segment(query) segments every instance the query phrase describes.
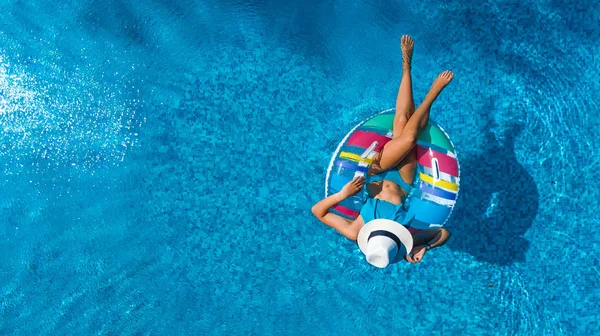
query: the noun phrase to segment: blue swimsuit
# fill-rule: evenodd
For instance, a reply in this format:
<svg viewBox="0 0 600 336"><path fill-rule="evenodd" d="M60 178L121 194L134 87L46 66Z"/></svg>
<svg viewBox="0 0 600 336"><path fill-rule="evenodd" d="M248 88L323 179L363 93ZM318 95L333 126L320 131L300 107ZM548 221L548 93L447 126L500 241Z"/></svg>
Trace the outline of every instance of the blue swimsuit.
<svg viewBox="0 0 600 336"><path fill-rule="evenodd" d="M361 209L360 214L363 218L365 224L374 219L383 218L392 220L406 225L410 218L407 222L407 210L404 203L396 205L384 200L369 197ZM394 169L372 176L367 176L367 183L377 182L383 180L388 180L397 184L408 194L412 189L410 185L403 180L398 170Z"/></svg>
<svg viewBox="0 0 600 336"><path fill-rule="evenodd" d="M407 183L403 179L400 174L398 170L394 169L390 170L384 172L377 175L369 176L367 178L367 183L371 183L384 180L388 180L393 182L400 186L407 194L411 191L412 187Z"/></svg>

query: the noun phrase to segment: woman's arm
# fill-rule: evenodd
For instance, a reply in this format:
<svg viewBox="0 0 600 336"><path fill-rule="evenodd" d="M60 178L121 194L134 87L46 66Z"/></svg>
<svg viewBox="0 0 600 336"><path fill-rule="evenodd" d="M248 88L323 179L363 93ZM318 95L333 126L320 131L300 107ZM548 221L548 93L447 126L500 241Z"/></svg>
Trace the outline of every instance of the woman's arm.
<svg viewBox="0 0 600 336"><path fill-rule="evenodd" d="M360 215L355 221L351 221L328 211L331 207L339 203L349 197L354 195L360 191L364 185L364 177L357 177L343 187L341 191L320 201L312 207L312 213L322 222L335 229L346 237L352 240L356 240L358 233L357 228L360 228L363 221Z"/></svg>
<svg viewBox="0 0 600 336"><path fill-rule="evenodd" d="M320 201L312 207L312 213L319 219L323 218L329 211L330 208L343 201L350 196L346 195L341 191L326 198Z"/></svg>

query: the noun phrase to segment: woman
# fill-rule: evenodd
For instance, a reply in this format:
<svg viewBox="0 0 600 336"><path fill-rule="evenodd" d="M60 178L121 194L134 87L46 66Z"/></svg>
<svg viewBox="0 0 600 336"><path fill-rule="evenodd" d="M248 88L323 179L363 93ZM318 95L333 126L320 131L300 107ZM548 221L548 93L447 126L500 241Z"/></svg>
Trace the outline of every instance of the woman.
<svg viewBox="0 0 600 336"><path fill-rule="evenodd" d="M410 36L404 35L401 40L401 47L403 60L402 67L402 77L396 103L396 110L393 125L393 139L386 143L380 153L375 157L369 170L367 180L363 177L357 177L344 186L341 191L322 200L312 207L312 212L319 220L335 229L349 239L356 241L359 232L364 225L373 219L384 218L396 221L402 224L406 213L403 207L403 203L407 196L413 181L417 160L415 148L417 140L428 123L431 105L444 88L452 80L454 75L451 71L443 71L433 83L422 104L415 110L412 92L411 64L414 42ZM406 260L413 263L420 262L427 251L444 244L450 236L449 232L443 228L422 231L409 228L413 237L414 247L411 252L412 256L407 255ZM351 221L328 211L331 207L361 191L366 182L369 196L356 220Z"/></svg>

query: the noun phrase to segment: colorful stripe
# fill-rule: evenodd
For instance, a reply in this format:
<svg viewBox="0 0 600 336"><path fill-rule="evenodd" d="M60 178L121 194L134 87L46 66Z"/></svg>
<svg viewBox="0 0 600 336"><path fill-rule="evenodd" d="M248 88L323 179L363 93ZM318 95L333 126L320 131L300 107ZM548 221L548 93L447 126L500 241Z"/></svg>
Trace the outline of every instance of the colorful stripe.
<svg viewBox="0 0 600 336"><path fill-rule="evenodd" d="M332 213L342 217L345 219L349 220L353 220L355 219L351 217L339 212L332 208L330 208L330 213Z"/></svg>
<svg viewBox="0 0 600 336"><path fill-rule="evenodd" d="M445 149L434 145L433 144L421 141L417 141L417 145L422 147L425 149L430 149L437 152L447 155L452 158L456 159L456 154L448 151L448 150Z"/></svg>
<svg viewBox="0 0 600 336"><path fill-rule="evenodd" d="M456 201L457 200L450 200L435 196L427 193L424 193L420 195L423 200L428 200L437 204L446 206L451 207L455 205Z"/></svg>
<svg viewBox="0 0 600 336"><path fill-rule="evenodd" d="M442 180L449 181L454 183L459 184L460 179L449 174L443 173L444 172L439 172L439 179ZM426 167L422 166L418 166L420 170L427 175L432 176L435 174L433 169L431 168Z"/></svg>
<svg viewBox="0 0 600 336"><path fill-rule="evenodd" d="M333 207L333 209L345 215L353 218L357 218L360 214L360 213L356 211L346 207L339 205L337 205Z"/></svg>
<svg viewBox="0 0 600 336"><path fill-rule="evenodd" d="M424 174L425 173L420 173L420 179L425 182L430 184L436 187L441 188L448 190L457 192L458 190L458 185L454 183L447 181L442 180L434 181L434 177Z"/></svg>
<svg viewBox="0 0 600 336"><path fill-rule="evenodd" d="M456 193L452 193L442 189L436 188L433 186L429 184L421 182L419 187L421 191L438 197L450 200L455 200L456 198Z"/></svg>
<svg viewBox="0 0 600 336"><path fill-rule="evenodd" d="M380 129L386 131L392 130L393 126L394 114L393 112L391 113L386 113L377 115L364 123L362 126L365 127L371 127Z"/></svg>
<svg viewBox="0 0 600 336"><path fill-rule="evenodd" d="M445 149L450 152L455 153L455 151L452 145L445 132L439 128L436 124L429 123L418 140L423 142L430 143L434 145Z"/></svg>
<svg viewBox="0 0 600 336"><path fill-rule="evenodd" d="M352 146L359 147L365 149L369 147L373 142L377 141L378 144L375 150L378 151L391 139L387 137L373 132L360 131L356 131L350 138L346 144L348 146Z"/></svg>
<svg viewBox="0 0 600 336"><path fill-rule="evenodd" d="M425 230L443 226L448 219L456 202L460 182L458 161L454 147L444 130L431 121L417 141L418 169L418 192L410 196L407 204L410 218L411 230L419 229ZM342 189L346 183L358 174L366 174L373 161L373 157L381 151L385 144L391 140L393 133L394 110L390 109L378 114L356 126L345 135L335 151L329 163L326 180L326 194L330 195ZM361 194L343 200L330 209L331 212L350 220L357 218L363 205L365 195ZM362 159L361 157L376 141L377 145L371 153L370 158Z"/></svg>
<svg viewBox="0 0 600 336"><path fill-rule="evenodd" d="M326 198L329 194L329 179L332 168L336 158L338 155L347 139L353 134L355 130L365 123L365 121L362 121L351 129L344 137L340 142L336 148L330 160L327 170L325 181L325 196ZM380 113L385 113L389 111L387 110Z"/></svg>
<svg viewBox="0 0 600 336"><path fill-rule="evenodd" d="M425 167L432 168L432 160L435 158L438 162L438 167L441 172L449 174L453 176L458 177L458 165L456 159L444 154L425 148L421 146L417 146L417 155L418 163Z"/></svg>
<svg viewBox="0 0 600 336"><path fill-rule="evenodd" d="M339 157L342 159L346 159L355 162L359 162L363 161L369 164L370 165L371 164L373 160L372 158L368 158L362 159L360 155L348 152L341 152Z"/></svg>
<svg viewBox="0 0 600 336"><path fill-rule="evenodd" d="M369 168L367 167L369 166L361 166L355 163L343 160L339 160L336 164L338 167L338 171L337 169L338 175L342 169L346 169L360 172L367 173Z"/></svg>

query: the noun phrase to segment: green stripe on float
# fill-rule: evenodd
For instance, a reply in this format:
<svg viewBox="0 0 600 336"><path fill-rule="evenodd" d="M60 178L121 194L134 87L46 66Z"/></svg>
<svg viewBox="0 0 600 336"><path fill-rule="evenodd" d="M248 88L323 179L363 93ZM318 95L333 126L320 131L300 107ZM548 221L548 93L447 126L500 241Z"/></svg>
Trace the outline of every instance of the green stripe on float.
<svg viewBox="0 0 600 336"><path fill-rule="evenodd" d="M455 151L451 143L444 132L434 123L430 122L425 129L418 141L429 143L455 154ZM360 128L367 127L374 128L382 130L386 133L392 131L394 118L394 112L386 113L379 114L364 123Z"/></svg>
<svg viewBox="0 0 600 336"><path fill-rule="evenodd" d="M423 142L430 143L436 146L447 150L453 153L455 153L454 149L451 143L442 130L436 125L429 123L418 140Z"/></svg>
<svg viewBox="0 0 600 336"><path fill-rule="evenodd" d="M366 127L370 127L382 129L387 131L391 131L393 127L394 114L389 114L385 113L385 114L376 115L376 116L366 122L361 126Z"/></svg>

